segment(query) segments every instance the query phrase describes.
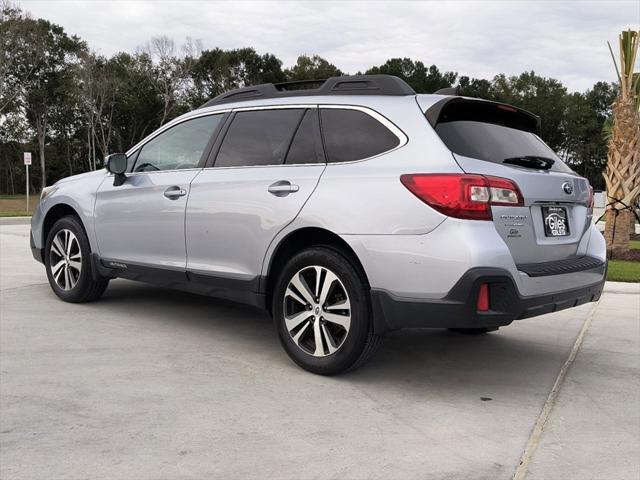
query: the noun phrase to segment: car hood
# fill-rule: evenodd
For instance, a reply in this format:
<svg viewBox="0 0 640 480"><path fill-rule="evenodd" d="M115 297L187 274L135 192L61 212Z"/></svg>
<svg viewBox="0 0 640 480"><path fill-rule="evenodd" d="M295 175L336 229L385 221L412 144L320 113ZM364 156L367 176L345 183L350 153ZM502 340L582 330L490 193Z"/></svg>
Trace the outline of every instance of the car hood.
<svg viewBox="0 0 640 480"><path fill-rule="evenodd" d="M108 174L105 169L101 169L93 171L79 174L67 177L62 179L55 183L57 186L68 183L79 181L86 181L97 180L104 178Z"/></svg>

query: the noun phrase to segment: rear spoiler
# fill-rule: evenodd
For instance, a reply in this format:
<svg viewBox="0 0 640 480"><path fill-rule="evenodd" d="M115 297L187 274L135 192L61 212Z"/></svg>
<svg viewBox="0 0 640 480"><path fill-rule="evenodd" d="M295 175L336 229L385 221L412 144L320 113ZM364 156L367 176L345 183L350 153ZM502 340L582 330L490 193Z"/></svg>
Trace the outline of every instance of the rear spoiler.
<svg viewBox="0 0 640 480"><path fill-rule="evenodd" d="M510 105L478 99L463 97L447 97L437 102L427 109L425 116L434 129L437 124L452 121L475 121L495 124L530 132L540 135L541 125L540 117L530 112Z"/></svg>

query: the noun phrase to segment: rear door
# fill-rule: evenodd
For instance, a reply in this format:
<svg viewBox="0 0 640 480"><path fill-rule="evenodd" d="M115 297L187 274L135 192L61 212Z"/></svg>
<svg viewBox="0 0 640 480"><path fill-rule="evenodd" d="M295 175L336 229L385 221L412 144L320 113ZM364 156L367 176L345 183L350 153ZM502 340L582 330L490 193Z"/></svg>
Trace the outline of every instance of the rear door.
<svg viewBox="0 0 640 480"><path fill-rule="evenodd" d="M234 113L214 150L210 164L193 181L186 214L187 269L194 280L220 287L219 295L226 289L237 290L250 289L256 291L266 250L277 233L295 218L315 188L325 167L325 163L320 136L317 107L297 107L243 110Z"/></svg>
<svg viewBox="0 0 640 480"><path fill-rule="evenodd" d="M537 135L538 118L528 113L510 106L476 100L456 99L447 104L439 113L435 126L436 132L453 153L455 160L465 172L504 177L516 182L524 198L524 207L492 206L493 221L498 232L508 246L516 264L533 263L565 259L580 255L580 244L589 228L592 213L589 207L590 199L590 188L587 181L571 170Z"/></svg>

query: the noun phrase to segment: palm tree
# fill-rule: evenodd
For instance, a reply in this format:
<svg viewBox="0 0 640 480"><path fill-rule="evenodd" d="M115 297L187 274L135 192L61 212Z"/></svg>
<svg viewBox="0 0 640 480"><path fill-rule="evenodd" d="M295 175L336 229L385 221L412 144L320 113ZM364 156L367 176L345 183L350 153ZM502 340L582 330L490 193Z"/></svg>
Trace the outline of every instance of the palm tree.
<svg viewBox="0 0 640 480"><path fill-rule="evenodd" d="M607 164L604 174L608 199L606 219L605 236L609 256L615 256L628 251L634 205L637 201L640 193L640 73L633 73L638 50L640 32L629 30L621 33L619 37L619 62L617 61L610 44L608 44L613 60L619 83L618 95L613 105L613 124L609 141Z"/></svg>

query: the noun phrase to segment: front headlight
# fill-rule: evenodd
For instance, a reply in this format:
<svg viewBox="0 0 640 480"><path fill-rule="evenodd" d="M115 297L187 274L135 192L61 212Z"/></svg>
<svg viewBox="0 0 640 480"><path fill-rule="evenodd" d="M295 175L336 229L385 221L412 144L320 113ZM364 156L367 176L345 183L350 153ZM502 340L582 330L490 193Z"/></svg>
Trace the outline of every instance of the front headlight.
<svg viewBox="0 0 640 480"><path fill-rule="evenodd" d="M57 190L57 186L48 186L50 187L45 187L41 192L40 198L40 202L42 202L49 196Z"/></svg>

